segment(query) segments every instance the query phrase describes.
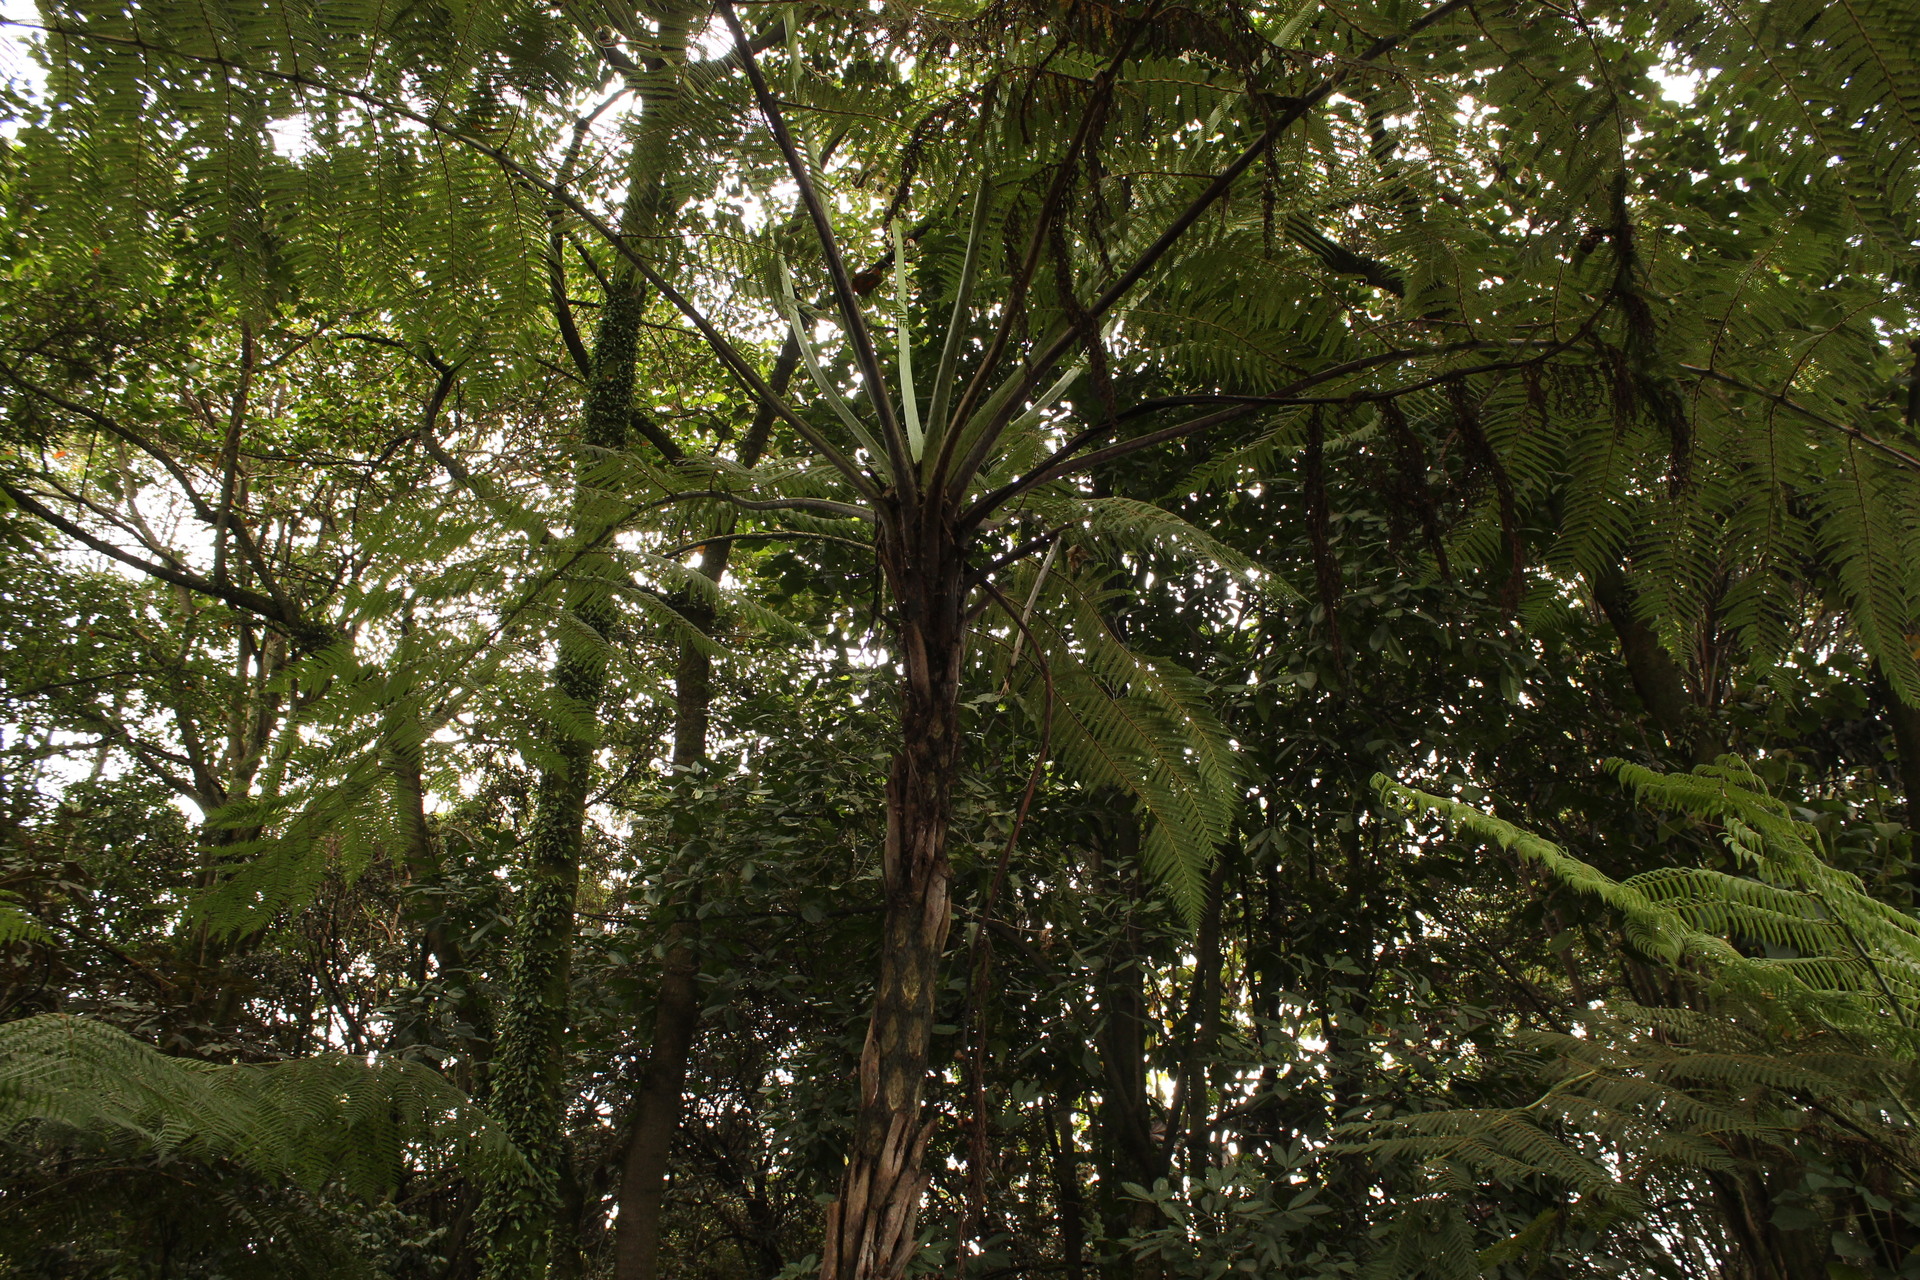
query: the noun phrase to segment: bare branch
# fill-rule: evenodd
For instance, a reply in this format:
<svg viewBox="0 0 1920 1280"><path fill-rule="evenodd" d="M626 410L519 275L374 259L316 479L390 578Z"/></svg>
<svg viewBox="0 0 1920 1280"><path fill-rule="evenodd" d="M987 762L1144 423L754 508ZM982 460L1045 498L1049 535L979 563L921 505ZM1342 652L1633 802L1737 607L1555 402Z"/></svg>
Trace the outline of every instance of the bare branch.
<svg viewBox="0 0 1920 1280"><path fill-rule="evenodd" d="M218 584L182 568L147 560L100 538L40 502L34 495L0 478L0 491L21 508L92 550L158 580L175 585L251 613L284 628L306 648L319 647L316 641L333 638L332 631L305 619L289 604L231 584Z"/></svg>
<svg viewBox="0 0 1920 1280"><path fill-rule="evenodd" d="M0 362L0 374L24 391L60 408L84 418L157 462L175 482L197 518L210 526L216 524L216 513L194 487L188 474L176 459L144 436L107 414L38 385L11 367ZM264 587L276 599L291 609L256 542L243 523L236 523L229 530Z"/></svg>
<svg viewBox="0 0 1920 1280"><path fill-rule="evenodd" d="M232 399L222 453L222 485L214 522L213 571L214 581L224 585L227 580L226 557L229 526L235 523L233 511L238 485L238 463L239 445L248 407L255 365L255 348L253 328L249 321L241 319L241 346L239 382Z"/></svg>

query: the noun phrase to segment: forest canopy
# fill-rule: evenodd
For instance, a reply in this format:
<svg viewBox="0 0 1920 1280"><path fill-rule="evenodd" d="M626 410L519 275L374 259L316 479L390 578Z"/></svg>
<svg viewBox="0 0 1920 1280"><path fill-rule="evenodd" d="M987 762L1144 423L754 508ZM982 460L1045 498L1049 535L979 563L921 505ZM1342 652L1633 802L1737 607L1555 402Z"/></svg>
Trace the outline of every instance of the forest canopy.
<svg viewBox="0 0 1920 1280"><path fill-rule="evenodd" d="M14 75L0 97L0 1280L657 1280L1646 1278L1879 1280L1920 1277L1920 15L1912 0L796 0L43 0L0 21Z"/></svg>

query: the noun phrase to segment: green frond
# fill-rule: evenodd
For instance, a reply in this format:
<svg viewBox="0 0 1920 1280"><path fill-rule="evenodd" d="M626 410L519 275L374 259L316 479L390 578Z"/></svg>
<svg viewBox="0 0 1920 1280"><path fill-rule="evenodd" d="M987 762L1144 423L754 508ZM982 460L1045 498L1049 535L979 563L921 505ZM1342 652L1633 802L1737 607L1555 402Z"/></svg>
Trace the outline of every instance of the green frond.
<svg viewBox="0 0 1920 1280"><path fill-rule="evenodd" d="M436 1072L406 1060L323 1056L264 1066L225 1066L166 1056L106 1024L65 1015L41 1015L0 1025L0 1127L37 1126L45 1138L127 1143L151 1156L232 1161L263 1180L285 1181L311 1191L330 1187L370 1199L391 1192L420 1159L446 1160L483 1178L515 1168L521 1159L484 1113Z"/></svg>

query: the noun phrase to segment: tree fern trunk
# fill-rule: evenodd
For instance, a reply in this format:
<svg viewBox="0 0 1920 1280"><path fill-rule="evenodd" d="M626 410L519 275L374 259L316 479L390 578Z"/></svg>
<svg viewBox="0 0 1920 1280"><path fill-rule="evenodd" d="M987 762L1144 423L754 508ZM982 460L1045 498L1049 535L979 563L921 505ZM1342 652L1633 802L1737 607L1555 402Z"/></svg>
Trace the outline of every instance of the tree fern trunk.
<svg viewBox="0 0 1920 1280"><path fill-rule="evenodd" d="M878 982L859 1069L860 1096L853 1140L839 1198L828 1209L821 1280L896 1280L906 1272L915 1244L915 1221L927 1180L921 1165L931 1126L920 1117L929 1042L934 1021L940 962L950 924L950 869L946 845L960 751L957 696L964 649L964 587L959 549L943 530L907 546L885 539L880 553L899 608L897 639L902 667L900 743L889 772L884 860L885 904Z"/></svg>

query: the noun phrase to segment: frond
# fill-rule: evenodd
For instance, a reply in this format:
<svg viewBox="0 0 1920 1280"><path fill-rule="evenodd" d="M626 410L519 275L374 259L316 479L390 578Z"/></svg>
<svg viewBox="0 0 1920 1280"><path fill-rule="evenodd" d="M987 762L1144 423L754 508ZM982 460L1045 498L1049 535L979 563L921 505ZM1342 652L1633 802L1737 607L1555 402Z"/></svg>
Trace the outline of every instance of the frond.
<svg viewBox="0 0 1920 1280"><path fill-rule="evenodd" d="M445 1160L482 1178L515 1169L521 1158L484 1113L442 1077L419 1064L395 1058L369 1060L331 1055L262 1066L227 1066L169 1057L100 1022L51 1013L0 1025L0 1129L32 1124L50 1139L64 1135L132 1145L152 1155L235 1162L263 1180L287 1182L314 1192L326 1186L369 1199L387 1193L421 1160Z"/></svg>

